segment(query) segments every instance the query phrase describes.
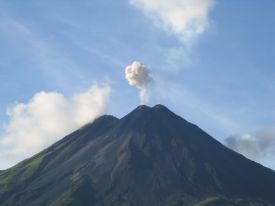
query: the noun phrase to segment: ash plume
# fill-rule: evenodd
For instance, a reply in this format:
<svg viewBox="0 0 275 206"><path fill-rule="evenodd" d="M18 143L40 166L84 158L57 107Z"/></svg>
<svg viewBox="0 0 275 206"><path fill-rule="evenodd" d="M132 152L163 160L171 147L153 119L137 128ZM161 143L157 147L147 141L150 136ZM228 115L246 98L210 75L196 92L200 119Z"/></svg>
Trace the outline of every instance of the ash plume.
<svg viewBox="0 0 275 206"><path fill-rule="evenodd" d="M153 81L150 75L150 70L142 63L138 61L134 61L132 64L127 66L125 70L125 78L128 80L129 84L130 85L135 87L139 89L140 91L139 95L140 99L140 104L144 104L145 103L149 100L150 92L150 85L152 82Z"/></svg>

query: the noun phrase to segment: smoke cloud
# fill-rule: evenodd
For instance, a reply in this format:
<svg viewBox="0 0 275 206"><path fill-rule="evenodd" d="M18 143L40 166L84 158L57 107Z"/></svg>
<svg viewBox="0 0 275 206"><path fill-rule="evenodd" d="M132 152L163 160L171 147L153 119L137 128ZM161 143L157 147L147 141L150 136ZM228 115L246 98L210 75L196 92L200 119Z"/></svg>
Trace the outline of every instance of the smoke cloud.
<svg viewBox="0 0 275 206"><path fill-rule="evenodd" d="M225 144L230 148L246 156L247 157L256 161L260 160L264 158L268 155L275 155L275 128L270 128L268 129L267 129L256 132L249 134L240 134L228 137L225 141Z"/></svg>
<svg viewBox="0 0 275 206"><path fill-rule="evenodd" d="M135 87L139 89L140 91L140 104L144 104L145 103L149 100L150 92L150 88L149 88L152 81L152 79L150 76L150 71L145 65L138 61L134 61L132 64L127 66L125 70L125 78L128 80L129 84L130 85Z"/></svg>
<svg viewBox="0 0 275 206"><path fill-rule="evenodd" d="M8 124L4 127L5 133L0 139L0 155L1 169L4 169L27 157L29 157L34 154L47 147L71 132L92 121L97 117L105 112L109 96L110 90L108 85L99 86L96 83L84 92L77 93L70 97L66 97L62 94L57 92L44 92L44 91L37 93L26 103L19 103L8 108L7 113L9 120Z"/></svg>

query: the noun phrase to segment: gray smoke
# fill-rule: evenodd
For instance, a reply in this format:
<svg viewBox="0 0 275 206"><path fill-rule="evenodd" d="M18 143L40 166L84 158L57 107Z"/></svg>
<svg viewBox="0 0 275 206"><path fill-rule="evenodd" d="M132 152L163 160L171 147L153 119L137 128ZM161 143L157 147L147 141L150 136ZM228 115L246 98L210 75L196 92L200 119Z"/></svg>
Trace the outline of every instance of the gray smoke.
<svg viewBox="0 0 275 206"><path fill-rule="evenodd" d="M275 155L275 128L271 128L263 130L257 132L245 134L239 134L231 136L226 139L225 140L225 144L230 148L254 160L259 160L263 158L267 155Z"/></svg>
<svg viewBox="0 0 275 206"><path fill-rule="evenodd" d="M150 70L142 63L138 61L134 61L132 64L127 66L125 70L125 78L128 80L129 84L130 85L135 87L139 89L140 91L140 95L139 93L140 99L140 104L142 104L146 103L149 99L150 94L149 93L149 88L152 81L152 79L150 76Z"/></svg>

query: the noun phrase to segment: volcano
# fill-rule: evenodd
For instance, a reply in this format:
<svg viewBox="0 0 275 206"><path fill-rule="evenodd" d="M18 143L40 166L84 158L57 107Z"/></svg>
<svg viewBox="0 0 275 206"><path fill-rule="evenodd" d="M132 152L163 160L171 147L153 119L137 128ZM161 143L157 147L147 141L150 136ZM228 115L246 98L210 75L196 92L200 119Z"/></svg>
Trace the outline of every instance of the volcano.
<svg viewBox="0 0 275 206"><path fill-rule="evenodd" d="M121 119L108 115L101 116L91 123L70 134L43 151L30 158L23 161L11 168L0 172L0 206L7 206L134 206L270 206L275 205L275 172L261 165L250 160L226 147L195 125L178 116L162 105L157 105L153 107L140 106Z"/></svg>

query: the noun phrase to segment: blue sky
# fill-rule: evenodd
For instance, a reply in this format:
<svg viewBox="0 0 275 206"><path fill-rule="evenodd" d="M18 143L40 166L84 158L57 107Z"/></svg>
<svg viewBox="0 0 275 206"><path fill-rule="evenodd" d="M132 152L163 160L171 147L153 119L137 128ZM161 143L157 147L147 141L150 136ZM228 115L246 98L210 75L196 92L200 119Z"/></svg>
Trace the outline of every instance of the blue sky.
<svg viewBox="0 0 275 206"><path fill-rule="evenodd" d="M139 103L138 89L129 86L124 76L124 68L135 60L142 61L151 71L151 75L155 80L148 105L162 103L186 119L198 125L221 142L230 136L236 138L236 142L242 143L238 137L247 134L257 139L259 149L262 136L258 134L267 129L274 131L275 125L275 98L274 94L275 86L274 37L275 31L275 2L271 0L254 0L234 1L218 0L208 10L208 23L204 30L190 39L182 38L184 33L165 28L152 20L152 13L148 14L133 3L138 1L117 0L71 1L64 0L56 1L16 1L0 0L0 97L0 119L2 126L0 139L7 139L7 125L11 125L15 118L6 114L7 108L12 108L21 103L28 104L34 95L42 91L62 94L67 98L87 90L93 83L101 87L108 85L110 92L105 112L121 117L136 107ZM21 153L15 157L1 158L1 151L7 150L0 142L0 164L2 169L32 154ZM275 148L266 147L267 152L255 160L275 169L273 161ZM275 145L275 133L271 132L267 142ZM252 150L256 147L247 148L244 144L245 149L240 151L247 155L246 150ZM53 142L49 141L44 147Z"/></svg>

